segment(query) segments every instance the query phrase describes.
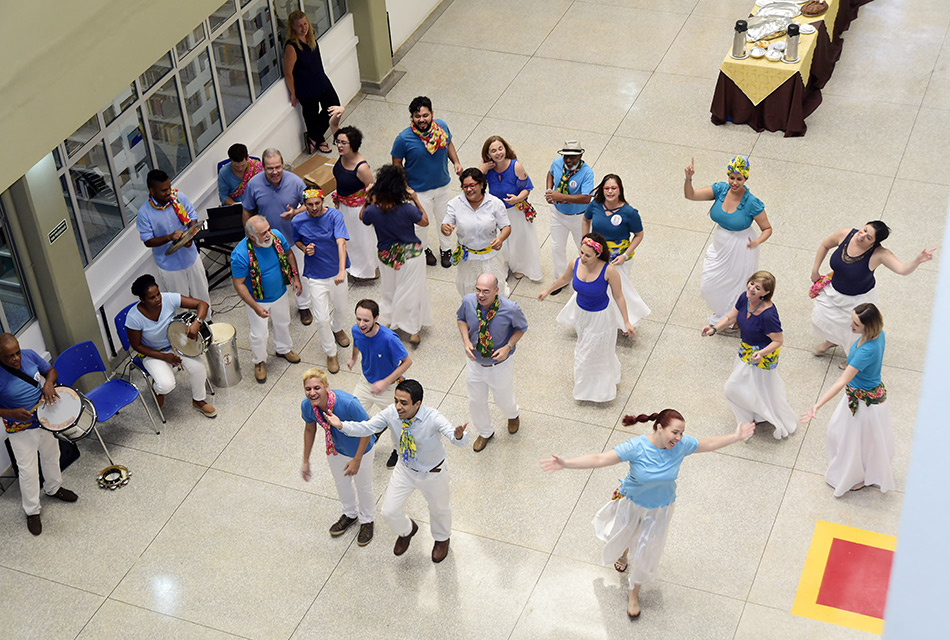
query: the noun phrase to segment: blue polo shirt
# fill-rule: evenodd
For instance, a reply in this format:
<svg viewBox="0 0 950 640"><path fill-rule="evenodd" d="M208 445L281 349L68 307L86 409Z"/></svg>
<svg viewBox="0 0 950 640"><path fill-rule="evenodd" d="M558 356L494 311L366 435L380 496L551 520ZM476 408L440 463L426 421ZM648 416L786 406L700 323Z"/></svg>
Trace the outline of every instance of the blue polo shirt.
<svg viewBox="0 0 950 640"><path fill-rule="evenodd" d="M499 309L488 325L491 334L494 349L498 349L507 344L514 331L527 331L528 325L525 315L518 304L506 298L499 296ZM466 322L470 340L475 347L478 343L478 334L479 322L477 312L477 300L475 292L465 295L457 312L457 321ZM484 357L475 349L475 361L480 364L491 364L495 362L493 359Z"/></svg>
<svg viewBox="0 0 950 640"><path fill-rule="evenodd" d="M40 387L30 384L0 367L0 409L11 409L24 408L29 410L38 403L42 395ZM43 385L42 377L50 370L51 365L34 351L29 349L21 349L21 371ZM29 429L38 428L38 423L34 419Z"/></svg>
<svg viewBox="0 0 950 640"><path fill-rule="evenodd" d="M292 231L291 220L282 218L281 214L287 212L287 205L295 209L299 207L303 200L303 192L306 186L303 180L294 174L285 170L279 183L276 187L269 182L264 172L257 174L249 180L243 196L242 206L246 210L264 216L268 221L272 229L279 229L286 238L292 237Z"/></svg>
<svg viewBox="0 0 950 640"><path fill-rule="evenodd" d="M217 181L219 200L223 206L225 201L241 184L242 178L236 177L231 169L231 163L227 162L219 169ZM242 195L231 199L238 203L242 202L243 194Z"/></svg>
<svg viewBox="0 0 950 640"><path fill-rule="evenodd" d="M349 393L339 390L333 390L336 395L336 402L332 412L342 420L360 422L368 420L369 416L358 400ZM356 454L361 438L346 435L335 427L330 427L330 433L334 446L339 454L352 458ZM317 422L313 407L308 399L304 398L301 403L301 418L308 423L317 423L317 432L314 444L315 448L324 444L323 429ZM364 454L370 452L377 438L375 434L370 437L370 441ZM321 450L325 450L325 446Z"/></svg>
<svg viewBox="0 0 950 640"><path fill-rule="evenodd" d="M185 231L188 227L180 221L172 206L160 210L153 207L148 200L139 208L136 223L141 239L144 243L154 238L172 234L176 230ZM157 247L151 247L153 257L158 267L166 271L180 271L191 267L198 255L197 247L193 244L189 247L183 247L171 255L166 256L165 252L172 243L168 242ZM197 220L197 214L192 204L184 194L178 192L178 200L183 206L188 214L190 220Z"/></svg>
<svg viewBox="0 0 950 640"><path fill-rule="evenodd" d="M391 150L391 156L395 158L402 158L408 184L414 190L418 192L440 188L449 183L450 179L448 164L447 145L431 155L423 142L412 130L410 126L398 133ZM434 119L435 123L442 127L447 135L450 143L452 140L452 135L446 123L439 119Z"/></svg>
<svg viewBox="0 0 950 640"><path fill-rule="evenodd" d="M316 246L314 256L304 255L303 276L313 279L325 279L335 277L339 271L339 257L337 243L338 239L350 240L342 212L329 206L326 212L318 217L311 216L306 211L296 216L292 221L292 242L302 242L305 246L312 243ZM351 265L347 254L345 263L346 267Z"/></svg>
<svg viewBox="0 0 950 640"><path fill-rule="evenodd" d="M270 248L253 247L260 268L264 295L263 299L254 298L258 302L269 303L274 302L284 295L287 290L280 267L276 248L273 244ZM231 255L231 271L234 278L244 278L246 285L253 298L253 289L250 277L250 266L247 243L246 239L237 243ZM280 231L272 229L273 233L279 238L285 251L289 253L291 245Z"/></svg>
<svg viewBox="0 0 950 640"><path fill-rule="evenodd" d="M360 330L358 325L354 324L351 331L354 346L358 349L361 355L361 364L364 377L371 384L389 376L409 354L396 333L386 327L379 324L377 333L372 337L365 336Z"/></svg>
<svg viewBox="0 0 950 640"><path fill-rule="evenodd" d="M589 164L585 162L578 172L573 175L568 184L568 195L591 194L594 188L594 173ZM583 214L586 210L588 204L557 203L553 204L558 212L567 215L574 215ZM553 178L555 189L563 175L564 159L560 156L553 161L549 171Z"/></svg>

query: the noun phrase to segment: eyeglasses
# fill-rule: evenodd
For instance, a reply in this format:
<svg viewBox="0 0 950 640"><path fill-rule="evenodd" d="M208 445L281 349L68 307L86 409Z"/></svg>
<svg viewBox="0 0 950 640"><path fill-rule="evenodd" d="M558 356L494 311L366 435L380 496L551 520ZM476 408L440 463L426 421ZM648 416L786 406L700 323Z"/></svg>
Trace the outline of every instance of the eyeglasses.
<svg viewBox="0 0 950 640"><path fill-rule="evenodd" d="M336 140L335 139L334 144L338 146L345 146L349 145L349 142L344 140Z"/></svg>
<svg viewBox="0 0 950 640"><path fill-rule="evenodd" d="M473 183L469 184L462 184L461 187L464 190L471 190L476 188L479 187L479 183Z"/></svg>

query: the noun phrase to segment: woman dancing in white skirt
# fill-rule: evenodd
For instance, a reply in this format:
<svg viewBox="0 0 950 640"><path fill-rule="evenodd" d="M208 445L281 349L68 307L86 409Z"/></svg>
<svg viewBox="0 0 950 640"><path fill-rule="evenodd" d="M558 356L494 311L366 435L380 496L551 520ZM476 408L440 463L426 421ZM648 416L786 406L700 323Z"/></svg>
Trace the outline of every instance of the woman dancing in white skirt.
<svg viewBox="0 0 950 640"><path fill-rule="evenodd" d="M758 271L750 277L733 310L716 324L703 327L702 336L711 336L735 323L739 326L741 340L733 371L725 386L726 398L739 424L750 421L770 423L774 428L773 437L781 439L795 432L798 417L787 401L785 385L777 369L783 338L781 323L777 309L771 301L775 288L776 278L768 271Z"/></svg>
<svg viewBox="0 0 950 640"><path fill-rule="evenodd" d="M806 423L815 417L818 409L844 389L845 393L831 417L827 430L826 441L829 463L825 478L827 483L833 487L835 498L873 484L879 486L882 493L896 488L891 468L894 449L890 414L886 399L886 390L881 379L881 372L885 342L882 315L873 303L862 303L852 310L851 331L861 336L850 347L845 370L831 387L800 419Z"/></svg>
<svg viewBox="0 0 950 640"><path fill-rule="evenodd" d="M625 335L635 335L636 330L629 320L618 271L609 262L610 253L605 240L599 233L589 233L582 238L579 258L545 291L537 297L541 301L554 290L572 283L575 292L556 318L559 323L576 327L577 334L575 350L573 397L577 400L608 402L616 398L616 389L621 377L621 365L616 353L617 328ZM609 286L613 298L606 293Z"/></svg>
<svg viewBox="0 0 950 640"><path fill-rule="evenodd" d="M630 564L627 616L635 620L641 613L639 594L642 585L656 580L676 496L676 480L682 460L692 453L713 451L748 438L754 433L754 423L740 424L733 434L699 439L684 435L685 421L682 415L674 409L665 409L658 414L623 417L625 426L654 420L652 432L632 438L608 451L567 459L556 456L541 461L542 468L549 473L567 468L580 469L600 468L624 462L630 465L630 472L614 493L610 502L598 511L593 520L596 536L605 543L602 558L604 566L613 565L618 572L625 572ZM627 559L632 548L634 557Z"/></svg>
<svg viewBox="0 0 950 640"><path fill-rule="evenodd" d="M712 312L708 317L708 322L713 325L730 312L738 295L743 291L747 278L758 269L758 247L771 236L772 230L761 200L751 194L745 184L749 176L749 159L741 155L735 157L727 166L727 182L719 182L707 187L694 189L691 181L694 174L694 160L685 169L684 195L687 199L695 201L714 201L710 211L710 217L716 224L713 242L707 250L702 270L701 293ZM754 220L760 231L758 238L751 227Z"/></svg>
<svg viewBox="0 0 950 640"><path fill-rule="evenodd" d="M344 107L331 107L331 132L340 157L333 167L333 174L336 181L336 189L331 196L335 205L342 213L350 238L347 243L347 252L350 262L347 272L354 278L364 280L373 279L379 276L379 263L376 252L374 232L370 228L360 223L360 215L366 204L366 193L373 185L373 175L370 166L359 151L363 136L358 128L350 126L337 129L337 122Z"/></svg>

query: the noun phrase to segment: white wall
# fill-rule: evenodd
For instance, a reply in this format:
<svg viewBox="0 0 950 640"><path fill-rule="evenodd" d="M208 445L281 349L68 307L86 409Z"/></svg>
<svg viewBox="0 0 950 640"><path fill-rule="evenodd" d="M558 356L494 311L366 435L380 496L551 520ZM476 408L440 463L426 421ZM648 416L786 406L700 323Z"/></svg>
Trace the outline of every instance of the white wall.
<svg viewBox="0 0 950 640"><path fill-rule="evenodd" d="M409 37L422 23L435 8L439 5L441 0L386 0L386 5L389 16L390 32L393 52L397 51L406 41Z"/></svg>

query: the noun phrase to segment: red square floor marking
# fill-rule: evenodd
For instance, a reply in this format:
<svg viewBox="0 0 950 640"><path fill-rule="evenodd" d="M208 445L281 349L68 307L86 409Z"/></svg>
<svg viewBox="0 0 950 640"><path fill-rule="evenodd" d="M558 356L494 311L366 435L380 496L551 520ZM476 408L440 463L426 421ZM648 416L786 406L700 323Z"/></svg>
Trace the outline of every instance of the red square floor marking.
<svg viewBox="0 0 950 640"><path fill-rule="evenodd" d="M835 538L832 542L816 603L880 619L884 618L887 593L893 557L893 551Z"/></svg>

